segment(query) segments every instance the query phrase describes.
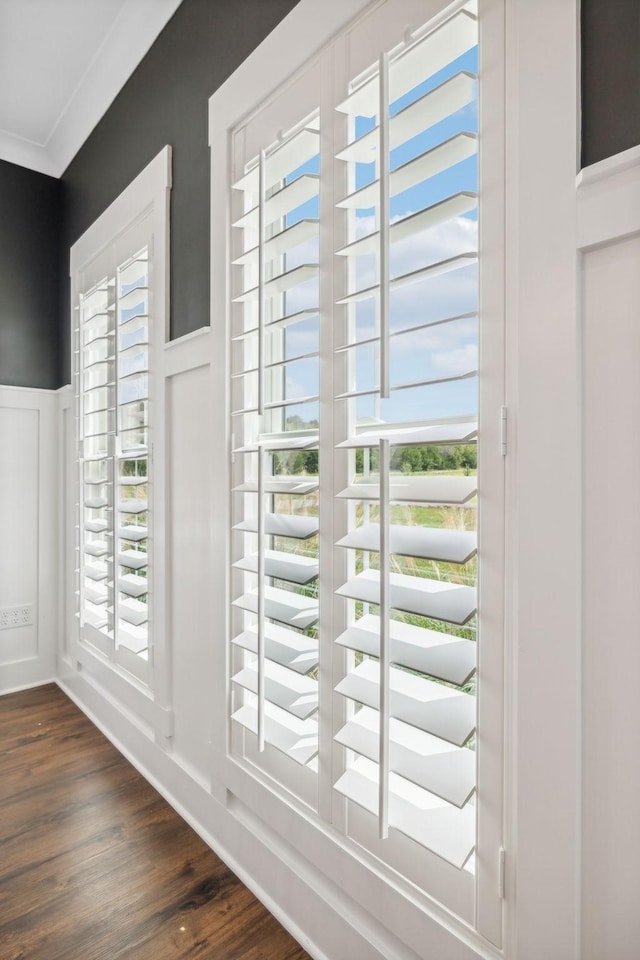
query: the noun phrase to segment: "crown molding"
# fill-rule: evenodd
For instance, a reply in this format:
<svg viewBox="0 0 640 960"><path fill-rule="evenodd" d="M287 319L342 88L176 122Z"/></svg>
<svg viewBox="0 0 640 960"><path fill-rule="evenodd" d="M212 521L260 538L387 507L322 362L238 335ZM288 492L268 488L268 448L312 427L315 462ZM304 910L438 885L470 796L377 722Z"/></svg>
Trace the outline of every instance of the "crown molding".
<svg viewBox="0 0 640 960"><path fill-rule="evenodd" d="M180 4L182 0L126 0L90 65L77 86L65 109L57 120L46 143L39 144L14 136L6 131L0 131L0 159L55 177L60 177L134 71Z"/></svg>
<svg viewBox="0 0 640 960"><path fill-rule="evenodd" d="M42 145L33 142L13 135L3 130L0 133L0 159L28 169L55 177L60 176L54 162Z"/></svg>

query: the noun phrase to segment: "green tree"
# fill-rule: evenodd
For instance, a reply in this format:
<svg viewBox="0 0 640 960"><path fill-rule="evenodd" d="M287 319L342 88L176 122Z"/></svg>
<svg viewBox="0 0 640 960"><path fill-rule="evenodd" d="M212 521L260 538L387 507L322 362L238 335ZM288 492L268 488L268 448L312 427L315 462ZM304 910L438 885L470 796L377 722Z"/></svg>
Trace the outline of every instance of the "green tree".
<svg viewBox="0 0 640 960"><path fill-rule="evenodd" d="M461 465L462 455L459 447L456 446L445 448L444 455L444 463L448 469L460 469Z"/></svg>
<svg viewBox="0 0 640 960"><path fill-rule="evenodd" d="M423 471L435 470L439 470L443 468L443 458L440 449L434 446L426 445L420 448L421 458L421 467Z"/></svg>
<svg viewBox="0 0 640 960"><path fill-rule="evenodd" d="M401 468L404 473L411 473L422 470L422 456L420 447L403 447L401 458Z"/></svg>
<svg viewBox="0 0 640 960"><path fill-rule="evenodd" d="M305 467L305 457L304 453L300 451L295 454L292 459L290 466L290 473L294 475L300 474L304 471Z"/></svg>
<svg viewBox="0 0 640 960"><path fill-rule="evenodd" d="M468 444L460 446L460 465L464 468L468 475L469 470L477 468L477 448L475 444Z"/></svg>
<svg viewBox="0 0 640 960"><path fill-rule="evenodd" d="M304 470L307 474L314 475L318 475L318 450L310 450L304 452L303 456L304 464Z"/></svg>

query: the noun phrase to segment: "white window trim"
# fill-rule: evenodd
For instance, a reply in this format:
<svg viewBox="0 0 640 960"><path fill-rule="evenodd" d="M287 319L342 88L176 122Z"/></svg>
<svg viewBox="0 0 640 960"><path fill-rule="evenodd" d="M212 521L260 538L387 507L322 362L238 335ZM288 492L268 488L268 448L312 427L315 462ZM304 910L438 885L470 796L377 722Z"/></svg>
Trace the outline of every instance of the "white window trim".
<svg viewBox="0 0 640 960"><path fill-rule="evenodd" d="M576 247L579 90L578 85L579 4L574 0L559 0L541 5L537 0L509 0L506 13L507 89L507 260L506 283L507 335L507 382L510 416L507 474L508 507L507 552L511 574L507 596L507 777L505 890L507 907L505 954L510 958L580 959L581 811L582 477L581 348L578 257Z"/></svg>
<svg viewBox="0 0 640 960"><path fill-rule="evenodd" d="M147 723L161 743L171 735L170 664L167 633L166 568L164 462L165 385L164 346L169 337L169 225L172 149L167 144L75 243L70 252L71 304L71 323L74 324L74 309L81 292L80 281L83 269L107 247L144 217L150 216L153 239L154 277L153 282L155 341L158 346L153 355L154 401L154 430L150 454L154 478L153 536L154 540L154 631L153 664L149 684L144 684L80 640L75 602L69 603L70 613L67 625L68 653L73 664L85 666L102 684ZM70 556L67 571L67 590L73 592L75 560ZM73 342L70 367L74 370ZM73 446L74 461L78 451L74 442Z"/></svg>
<svg viewBox="0 0 640 960"><path fill-rule="evenodd" d="M229 358L227 332L228 328L229 250L228 146L231 130L264 99L264 90L277 90L318 52L334 36L361 13L377 4L361 0L331 1L320 8L313 0L301 0L294 10L209 100L209 141L211 148L211 261L213 354L221 364L214 379L213 427L219 448L227 453L214 481L213 498L223 508L216 511L212 528L215 584L223 585L228 596L230 558L228 528L230 505L229 468L232 446L229 426L228 383ZM261 782L259 773L252 770L253 782L248 789L240 762L227 758L226 741L228 692L219 687L215 702L212 730L212 781L216 797L225 804L234 803L234 796L263 815L269 810L268 822L274 827L280 820L286 837L293 811L284 793L278 798L278 788ZM387 914L384 903L391 893L373 858L340 841L319 822L300 816L299 839L306 835L307 843L297 847L331 875L345 854L379 877L379 885L385 892L379 904L370 893L371 887L358 881L357 868L344 889L374 915ZM414 949L421 952L428 924L437 943L444 926L480 956L497 956L494 946L428 897L417 896L421 920L413 920ZM221 604L214 623L216 677L228 677L227 645L219 640L229 636L228 611ZM490 923L492 936L499 942L502 935L500 918L495 916ZM394 892L406 903L409 898L408 886L398 880ZM487 876L494 876L496 890L501 867L497 864L487 864ZM503 61L502 33L498 34L493 54ZM502 18L502 0L496 0L489 7ZM399 924L393 931L407 939L407 928ZM283 821L278 810L290 806ZM503 824L495 824L493 828L500 833Z"/></svg>

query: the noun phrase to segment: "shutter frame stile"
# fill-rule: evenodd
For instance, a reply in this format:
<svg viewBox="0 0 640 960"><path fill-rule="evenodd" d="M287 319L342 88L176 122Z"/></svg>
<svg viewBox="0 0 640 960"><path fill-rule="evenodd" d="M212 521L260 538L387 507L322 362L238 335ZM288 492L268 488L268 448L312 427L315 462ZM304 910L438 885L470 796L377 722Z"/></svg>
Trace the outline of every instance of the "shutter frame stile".
<svg viewBox="0 0 640 960"><path fill-rule="evenodd" d="M379 148L378 157L380 194L379 201L379 217L380 241L379 245L380 347L379 392L382 399L389 399L390 391L389 346L389 314L390 310L389 293L390 269L389 258L390 254L389 193L389 58L387 52L380 54L379 71L379 103L378 107L379 125ZM381 451L384 445L382 440Z"/></svg>
<svg viewBox="0 0 640 960"><path fill-rule="evenodd" d="M263 242L265 227L265 154L262 149L259 160L258 240L258 362L258 394L257 411L259 417L263 415L264 407L264 327L265 295L264 291L265 281L264 275L265 265ZM262 725L259 712L259 740L263 744L262 731ZM262 492L260 478L258 484L258 497L261 498ZM259 479L263 468L259 465Z"/></svg>
<svg viewBox="0 0 640 960"><path fill-rule="evenodd" d="M389 569L390 561L389 538L389 480L390 448L388 439L381 439L379 449L380 491L380 649L379 672L380 698L379 711L380 716L379 729L379 796L378 801L379 835L381 840L388 839L389 823L388 799L389 795L390 749L389 732L390 710L390 666L392 659L390 625L390 582Z"/></svg>
<svg viewBox="0 0 640 960"><path fill-rule="evenodd" d="M264 507L264 451L258 451L258 521L257 526L258 548L258 601L257 605L258 627L258 679L257 683L258 705L258 751L263 753L265 744L264 731L264 705L265 701L264 686L265 657L264 648L264 630L265 608L264 583L265 570L264 545L265 530Z"/></svg>

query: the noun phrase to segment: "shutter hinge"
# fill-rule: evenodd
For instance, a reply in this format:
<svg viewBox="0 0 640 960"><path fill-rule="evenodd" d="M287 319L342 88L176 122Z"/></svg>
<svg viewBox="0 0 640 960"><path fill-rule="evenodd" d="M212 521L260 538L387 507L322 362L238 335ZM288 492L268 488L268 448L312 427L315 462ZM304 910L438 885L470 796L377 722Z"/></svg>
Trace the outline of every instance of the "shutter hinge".
<svg viewBox="0 0 640 960"><path fill-rule="evenodd" d="M505 405L500 408L500 438L501 456L507 456L507 440L508 418L508 409Z"/></svg>
<svg viewBox="0 0 640 960"><path fill-rule="evenodd" d="M505 900L505 851L503 847L500 847L498 853L498 895L500 899Z"/></svg>

